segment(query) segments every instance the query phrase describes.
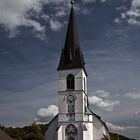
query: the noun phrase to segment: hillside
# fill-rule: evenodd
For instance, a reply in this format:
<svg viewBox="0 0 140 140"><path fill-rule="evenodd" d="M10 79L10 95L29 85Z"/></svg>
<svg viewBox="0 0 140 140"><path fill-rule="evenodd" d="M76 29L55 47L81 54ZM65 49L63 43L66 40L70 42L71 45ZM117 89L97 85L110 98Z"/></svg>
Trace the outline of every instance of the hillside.
<svg viewBox="0 0 140 140"><path fill-rule="evenodd" d="M136 139L131 139L129 138L118 134L110 133L110 136L111 140L134 140Z"/></svg>
<svg viewBox="0 0 140 140"><path fill-rule="evenodd" d="M46 123L45 125L41 124L39 125L34 123L30 126L26 126L22 128L15 128L9 127L9 128L2 126L0 126L0 129L4 131L15 140L44 140L45 132L47 130L48 126ZM135 139L131 139L118 134L110 133L111 140L133 140ZM0 134L0 140L13 140L11 139L2 139Z"/></svg>
<svg viewBox="0 0 140 140"><path fill-rule="evenodd" d="M30 126L26 126L22 128L18 128L17 126L17 128L9 127L8 128L3 126L1 127L0 128L1 129L11 136L13 138L15 139L13 140L44 140L44 138L45 132L48 126L49 125L38 125L34 123Z"/></svg>

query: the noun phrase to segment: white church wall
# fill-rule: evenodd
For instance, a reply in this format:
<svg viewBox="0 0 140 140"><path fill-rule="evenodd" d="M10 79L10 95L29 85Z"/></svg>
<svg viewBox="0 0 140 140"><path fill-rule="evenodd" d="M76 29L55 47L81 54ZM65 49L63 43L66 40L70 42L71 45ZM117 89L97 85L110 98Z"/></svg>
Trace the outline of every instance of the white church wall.
<svg viewBox="0 0 140 140"><path fill-rule="evenodd" d="M85 125L87 129L87 131L83 131L83 140L93 140L93 123L85 123Z"/></svg>
<svg viewBox="0 0 140 140"><path fill-rule="evenodd" d="M82 121L84 118L84 114L83 114L85 110L85 105L84 101L85 96L83 90L85 89L86 85L86 83L85 85L84 82L84 77L85 79L85 83L88 82L86 80L86 76L84 71L82 70L84 69L74 69L72 70L68 70L58 71L58 75L59 79L58 78L59 99L58 103L59 105L59 121L68 121L68 116L67 118L68 110L66 98L69 95L67 94L72 94L76 97L75 104L75 121L79 121L80 120ZM74 91L70 91L66 89L66 78L69 74L73 74L75 77L75 89Z"/></svg>
<svg viewBox="0 0 140 140"><path fill-rule="evenodd" d="M75 77L75 90L84 90L85 89L84 86L84 77L85 79L85 84L87 83L86 80L86 76L84 71L82 70L84 69L71 69L73 70L68 70L58 71L58 91L66 91L67 90L66 83L66 78L69 74L73 74ZM87 90L87 88L85 85L86 88Z"/></svg>
<svg viewBox="0 0 140 140"><path fill-rule="evenodd" d="M94 138L92 139L97 140L102 140L100 139L104 138L104 136L109 136L108 132L105 126L101 120L95 116L93 116L93 127L94 125L93 130L93 134Z"/></svg>
<svg viewBox="0 0 140 140"><path fill-rule="evenodd" d="M58 140L65 140L65 131L68 124L62 123L63 124L59 123L59 126L61 126L61 131L59 131L58 136L60 138L62 138ZM62 136L59 136L60 135Z"/></svg>
<svg viewBox="0 0 140 140"><path fill-rule="evenodd" d="M57 131L57 139L55 140L62 140L63 136L63 133L62 126L60 126Z"/></svg>
<svg viewBox="0 0 140 140"><path fill-rule="evenodd" d="M68 109L67 108L67 97L66 99L67 94L64 94L60 95L59 93L59 102L58 100L59 106L59 113L67 113Z"/></svg>
<svg viewBox="0 0 140 140"><path fill-rule="evenodd" d="M86 127L87 131L83 130L81 130L81 124L76 122L74 122L74 125L77 127L78 131L78 140L101 140L104 136L102 135L104 135L108 136L109 139L109 136L108 132L106 128L103 124L101 120L99 120L96 116L92 116L94 117L93 122L94 123L88 122L84 123L84 124ZM67 126L67 125L72 123L73 125L73 122L65 123L64 123L59 122L58 124L58 115L57 118L56 116L54 120L53 118L53 120L50 124L45 136L45 140L65 140L65 130Z"/></svg>
<svg viewBox="0 0 140 140"><path fill-rule="evenodd" d="M58 97L59 101L58 100L59 107L59 111L58 120L61 121L68 121L67 115L66 115L68 112L66 99L65 101L65 95L59 95L59 99Z"/></svg>
<svg viewBox="0 0 140 140"><path fill-rule="evenodd" d="M59 123L60 126L61 124L61 130L60 135L62 135L62 139L59 140L65 140L65 134L66 124L61 123L63 124ZM58 133L58 135L59 135L59 134Z"/></svg>
<svg viewBox="0 0 140 140"><path fill-rule="evenodd" d="M83 108L85 107L83 106L83 101L85 101L83 100L83 93L77 94L77 99L75 103L75 113L76 113L75 119L77 121L83 120L83 112L84 112L84 109ZM81 95L82 94L82 95Z"/></svg>
<svg viewBox="0 0 140 140"><path fill-rule="evenodd" d="M75 103L75 121L80 121L78 120L82 121L84 118L85 106L83 102L84 102L84 96L85 96L83 92L78 92L80 93L75 92L77 93L71 93L74 94L75 98L76 98ZM68 110L68 106L66 98L69 94L70 93L65 94L67 93L63 93L59 94L59 103L58 101L59 105L59 121L68 121L68 116L67 118Z"/></svg>
<svg viewBox="0 0 140 140"><path fill-rule="evenodd" d="M102 126L99 120L99 118L98 120L95 116L93 119L94 120L93 123L94 126L93 129L94 140L99 140L103 137L102 130Z"/></svg>

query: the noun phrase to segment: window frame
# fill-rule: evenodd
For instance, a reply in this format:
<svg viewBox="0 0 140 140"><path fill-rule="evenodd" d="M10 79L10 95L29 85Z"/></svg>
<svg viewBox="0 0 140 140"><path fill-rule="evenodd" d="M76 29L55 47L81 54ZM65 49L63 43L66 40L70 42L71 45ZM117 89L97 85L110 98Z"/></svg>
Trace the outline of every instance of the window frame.
<svg viewBox="0 0 140 140"><path fill-rule="evenodd" d="M67 90L74 90L75 88L75 79L74 75L70 74L66 77L66 80Z"/></svg>

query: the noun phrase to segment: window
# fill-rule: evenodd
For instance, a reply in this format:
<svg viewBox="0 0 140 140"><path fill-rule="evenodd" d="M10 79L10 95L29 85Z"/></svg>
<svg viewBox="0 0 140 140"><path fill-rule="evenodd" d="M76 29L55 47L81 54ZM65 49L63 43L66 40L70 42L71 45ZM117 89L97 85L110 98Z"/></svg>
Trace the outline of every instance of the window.
<svg viewBox="0 0 140 140"><path fill-rule="evenodd" d="M67 80L67 89L70 90L74 90L75 86L75 80L73 75L71 74L70 73L67 77L66 82Z"/></svg>
<svg viewBox="0 0 140 140"><path fill-rule="evenodd" d="M67 97L68 107L68 112L70 113L74 113L75 111L75 100L74 96L70 95Z"/></svg>
<svg viewBox="0 0 140 140"><path fill-rule="evenodd" d="M75 120L75 97L71 95L70 94L67 98L68 110L68 120L71 120L69 121L74 120Z"/></svg>
<svg viewBox="0 0 140 140"><path fill-rule="evenodd" d="M65 131L65 135L66 139L64 140L77 140L77 128L72 124L71 124L67 126Z"/></svg>

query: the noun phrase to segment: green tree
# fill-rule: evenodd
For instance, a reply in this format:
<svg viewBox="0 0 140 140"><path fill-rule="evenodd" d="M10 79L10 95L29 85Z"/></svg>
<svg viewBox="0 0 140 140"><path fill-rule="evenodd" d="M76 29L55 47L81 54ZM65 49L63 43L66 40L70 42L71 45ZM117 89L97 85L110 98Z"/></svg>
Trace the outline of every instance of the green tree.
<svg viewBox="0 0 140 140"><path fill-rule="evenodd" d="M44 137L43 136L41 132L41 130L40 125L39 125L34 122L33 123L31 127L31 131L25 135L24 134L23 140L43 140Z"/></svg>

